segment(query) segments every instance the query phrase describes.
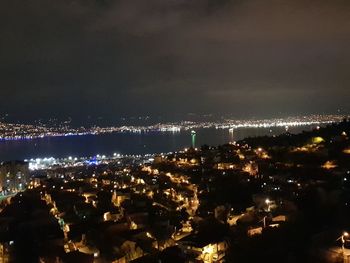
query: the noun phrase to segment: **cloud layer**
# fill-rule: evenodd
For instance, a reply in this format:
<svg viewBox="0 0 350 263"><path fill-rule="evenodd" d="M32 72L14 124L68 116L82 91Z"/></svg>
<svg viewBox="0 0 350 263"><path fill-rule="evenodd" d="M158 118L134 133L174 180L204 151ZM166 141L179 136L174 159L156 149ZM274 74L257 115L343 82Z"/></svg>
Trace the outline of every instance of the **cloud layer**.
<svg viewBox="0 0 350 263"><path fill-rule="evenodd" d="M327 112L346 107L349 98L350 70L350 2L345 0L297 0L293 1L281 0L104 0L31 0L8 0L0 2L0 83L3 100L0 106L0 111L34 116L51 115L84 117L88 115L116 116L153 114L170 116L189 112L208 113L231 113L241 116L261 115L270 116L278 113L293 114L315 112Z"/></svg>

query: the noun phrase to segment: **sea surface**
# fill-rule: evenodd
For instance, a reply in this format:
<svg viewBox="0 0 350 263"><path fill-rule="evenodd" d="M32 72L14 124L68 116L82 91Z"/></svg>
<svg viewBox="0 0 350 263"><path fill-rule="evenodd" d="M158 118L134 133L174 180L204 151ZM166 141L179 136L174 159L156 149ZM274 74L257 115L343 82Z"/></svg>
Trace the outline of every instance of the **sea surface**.
<svg viewBox="0 0 350 263"><path fill-rule="evenodd" d="M70 156L75 157L88 157L98 155L112 155L112 153L141 155L151 153L166 153L180 150L191 146L191 130L184 130L179 132L153 132L131 133L118 133L98 135L73 136L61 137L51 137L39 139L11 141L0 141L0 161L15 160L21 160L33 158L41 158L48 157L61 158ZM204 144L215 146L250 137L266 135L278 135L287 131L282 127L275 127L273 128L242 128L236 129L230 132L228 129L221 129L209 128L196 130L196 148ZM292 133L296 133L313 129L316 125L311 126L290 127L288 131Z"/></svg>

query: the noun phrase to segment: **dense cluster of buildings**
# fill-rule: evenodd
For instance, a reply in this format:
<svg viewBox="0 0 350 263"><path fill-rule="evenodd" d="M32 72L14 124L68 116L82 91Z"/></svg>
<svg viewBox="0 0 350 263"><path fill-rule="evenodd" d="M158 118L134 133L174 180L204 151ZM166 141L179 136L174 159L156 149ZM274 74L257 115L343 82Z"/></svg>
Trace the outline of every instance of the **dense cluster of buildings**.
<svg viewBox="0 0 350 263"><path fill-rule="evenodd" d="M96 164L52 166L46 169L37 169L32 174L26 190L21 192L1 206L0 221L0 256L4 263L13 260L28 262L97 262L134 263L151 262L306 262L342 262L349 253L345 245L341 250L340 235L350 228L350 139L350 122L345 122L297 135L285 134L275 137L258 137L215 147L205 145L198 149L192 147L175 153L157 156L147 162L137 162L130 158L116 158ZM11 165L4 163L1 175L12 175L11 179L18 183L18 175L28 176L25 164L15 163Z"/></svg>

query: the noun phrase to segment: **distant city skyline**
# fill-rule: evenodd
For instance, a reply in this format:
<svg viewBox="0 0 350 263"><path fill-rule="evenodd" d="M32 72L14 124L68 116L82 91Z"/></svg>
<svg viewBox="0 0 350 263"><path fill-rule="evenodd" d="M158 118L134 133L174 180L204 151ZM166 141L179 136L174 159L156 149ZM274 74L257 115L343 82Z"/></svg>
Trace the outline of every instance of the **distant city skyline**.
<svg viewBox="0 0 350 263"><path fill-rule="evenodd" d="M56 116L58 115L48 116L38 115L24 116L20 114L16 114L0 113L0 122L7 123L32 124L35 125L45 124L54 125L65 123L75 126L82 126L87 127L97 125L103 126L118 125L151 125L159 123L172 123L184 121L192 121L196 122L207 121L211 121L215 122L227 119L232 120L261 120L295 118L303 116L307 117L310 116L332 116L330 115L339 116L350 116L350 111L340 109L328 112L314 113L290 114L284 112L277 112L274 114L269 115L263 114L246 114L240 115L229 113L225 114L203 113L205 114L190 113L167 115L137 115L93 116L90 115L86 116L77 116L73 117L69 115Z"/></svg>

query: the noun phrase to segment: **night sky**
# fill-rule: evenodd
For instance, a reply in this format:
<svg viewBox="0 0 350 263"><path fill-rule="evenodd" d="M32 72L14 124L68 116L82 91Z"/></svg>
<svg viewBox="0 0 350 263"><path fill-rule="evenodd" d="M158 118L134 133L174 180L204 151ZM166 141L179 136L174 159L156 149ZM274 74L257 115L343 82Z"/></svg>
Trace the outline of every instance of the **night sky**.
<svg viewBox="0 0 350 263"><path fill-rule="evenodd" d="M190 112L201 114L210 113L221 114L228 113L242 117L259 116L270 117L308 113L332 113L338 110L349 111L350 87L350 0L154 0L1 0L0 5L0 80L1 94L0 113L9 113L24 119L51 116L83 118L87 116L104 116L110 119L122 116L143 115L176 116Z"/></svg>

